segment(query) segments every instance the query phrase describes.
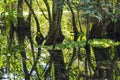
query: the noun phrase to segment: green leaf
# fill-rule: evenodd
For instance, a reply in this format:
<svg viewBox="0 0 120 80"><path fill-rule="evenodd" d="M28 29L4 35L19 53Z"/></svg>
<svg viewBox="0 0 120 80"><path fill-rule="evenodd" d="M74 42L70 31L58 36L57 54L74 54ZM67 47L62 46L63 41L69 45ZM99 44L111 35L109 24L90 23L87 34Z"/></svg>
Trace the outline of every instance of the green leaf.
<svg viewBox="0 0 120 80"><path fill-rule="evenodd" d="M94 40L89 40L90 45L94 47L104 47L102 48L112 47L120 45L120 42L116 42L112 40L108 39L92 39Z"/></svg>
<svg viewBox="0 0 120 80"><path fill-rule="evenodd" d="M100 22L102 19L102 15L98 14L99 15L94 15L95 19L96 17Z"/></svg>
<svg viewBox="0 0 120 80"><path fill-rule="evenodd" d="M14 23L15 24L17 24L17 20L15 16L13 15L11 15L10 18Z"/></svg>

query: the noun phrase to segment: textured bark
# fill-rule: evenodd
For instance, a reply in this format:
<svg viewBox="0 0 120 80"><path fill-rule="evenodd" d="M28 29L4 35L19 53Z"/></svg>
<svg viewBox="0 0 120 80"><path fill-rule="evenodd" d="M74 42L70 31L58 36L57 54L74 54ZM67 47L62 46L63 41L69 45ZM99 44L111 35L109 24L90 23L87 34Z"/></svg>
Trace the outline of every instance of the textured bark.
<svg viewBox="0 0 120 80"><path fill-rule="evenodd" d="M106 36L111 39L115 41L120 41L120 20L116 21L118 22L110 22L107 28L106 32ZM118 59L120 59L120 46L116 46L115 49L116 47L115 58L114 56L114 61Z"/></svg>
<svg viewBox="0 0 120 80"><path fill-rule="evenodd" d="M53 50L49 50L50 55L54 64L55 80L68 80L68 78L67 74L64 60L62 50L54 50L56 44L60 44L62 43L64 39L64 35L62 34L61 27L62 12L62 10L63 0L60 0L56 2L57 1L53 0L52 11L52 19L51 21L51 17L48 13L49 17L49 22L52 22L48 24L50 24L50 28L47 36L46 39L45 45L53 45ZM46 1L45 3L47 3Z"/></svg>
<svg viewBox="0 0 120 80"><path fill-rule="evenodd" d="M30 76L27 68L26 58L27 60L26 53L25 49L24 46L25 35L26 37L25 32L25 22L23 16L23 9L22 4L23 6L23 0L18 0L18 6L17 8L18 14L21 15L17 17L18 21L18 24L16 30L18 41L20 48L20 52L22 59L23 68L25 79L26 80L30 80Z"/></svg>
<svg viewBox="0 0 120 80"><path fill-rule="evenodd" d="M96 61L97 67L96 68L97 72L96 76L99 78L106 78L104 77L109 78L111 78L111 74L112 72L111 67L110 69L107 65L109 64L103 64L108 62L107 61L111 60L110 59L110 55L109 50L111 49L107 48L101 48L93 47L93 49ZM90 39L96 38L101 39L102 38L106 38L105 31L103 27L103 25L99 24L93 24L90 34L90 38L89 36Z"/></svg>
<svg viewBox="0 0 120 80"><path fill-rule="evenodd" d="M68 80L68 76L67 75L69 74L67 74L65 65L63 55L62 50L51 50L49 51L52 58L54 65L55 70L54 68L55 76L55 80Z"/></svg>

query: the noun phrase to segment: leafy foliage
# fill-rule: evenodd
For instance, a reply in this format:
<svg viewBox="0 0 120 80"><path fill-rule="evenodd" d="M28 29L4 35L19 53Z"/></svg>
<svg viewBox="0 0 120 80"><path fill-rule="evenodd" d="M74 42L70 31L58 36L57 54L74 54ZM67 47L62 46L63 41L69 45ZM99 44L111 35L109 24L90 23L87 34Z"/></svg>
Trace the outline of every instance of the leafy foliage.
<svg viewBox="0 0 120 80"><path fill-rule="evenodd" d="M112 40L108 39L92 39L94 40L89 40L89 42L90 46L94 47L103 48L112 47L119 46L120 44L120 42L116 42ZM54 49L62 49L69 48L67 49L71 48L80 47L85 47L86 43L86 41L84 40L80 40L82 41L73 41L61 44L56 44ZM41 45L39 45L35 47L39 48L52 49L53 45L47 46Z"/></svg>
<svg viewBox="0 0 120 80"><path fill-rule="evenodd" d="M96 38L90 39L86 37L89 36L94 23L97 23L96 28L99 24L103 24L102 25L103 32L108 30L107 29L111 25L107 26L110 22L112 22L116 24L112 25L113 29L114 30L112 34L117 35L120 33L119 28L115 27L118 26L119 20L120 11L119 6L120 8L119 2L116 0L67 0L63 3L62 4L62 0L60 0L60 2L56 0L34 0L32 1L33 5L27 6L31 3L27 4L24 2L22 6L23 6L23 13L24 15L22 16L18 13L16 8L18 2L15 0L7 0L7 2L2 1L0 1L0 14L1 12L0 19L0 78L5 77L3 76L7 74L11 74L17 79L24 79L25 75L23 64L26 63L25 65L32 80L37 80L50 79L55 80L55 73L54 68L55 70L55 65L52 59L53 59L53 55L49 54L49 51L55 50L56 51L62 50L63 52L63 57L65 61L65 69L67 69L66 73L70 78L70 80L88 79L96 77L95 75L98 75L98 71L94 69L101 68L105 71L103 72L107 71L107 69L106 65L112 66L112 71L113 71L112 75L115 80L119 79L120 72L119 57L118 59L119 51L120 41L114 41L114 39L106 38ZM59 17L57 21L62 23L58 26L62 31L65 38L63 43L57 44L56 44L55 40L53 45L46 45L44 44L47 38L46 37L43 43L38 45L36 42L35 37L36 39L37 34L43 34L44 38L45 37L49 36L47 34L50 29L52 31L50 27L54 18L51 18L54 16L52 12L52 8L57 6L52 2L54 1L57 5L59 11L62 7L63 9L63 13L61 10L61 14L54 14L61 16L61 22ZM24 45L19 45L18 37L17 31L20 31L20 29L17 30L18 24L18 17L24 17L24 23L26 23L24 27L24 31L27 32L24 41ZM97 59L101 58L102 53L102 58L106 58L103 55L109 55L110 57L110 64L107 63L109 60L97 61ZM27 26L28 21L27 20L28 15L29 17L29 12L30 12L31 16L31 21L30 25L32 26ZM36 26L39 27L36 23L35 19L38 19L38 21L40 28L39 32L37 32L37 30ZM98 57L96 57L96 51L91 48L96 48L102 50L97 53ZM75 34L73 26L77 26L78 33L76 34ZM26 54L26 58L20 55L22 51L27 53ZM102 52L103 49L103 51L107 48L111 49L108 51L111 53L106 52ZM11 22L13 22L14 27L12 30ZM75 21L75 24L73 24L73 17ZM78 37L75 41L74 38L77 36ZM13 29L14 31L15 32L11 33ZM26 0L26 1L30 1L31 0ZM34 10L33 11L28 11L30 10ZM113 31L110 28L111 32ZM33 12L35 12L34 16ZM12 34L12 38L10 37ZM113 62L115 64L111 64ZM104 76L107 74L103 74ZM55 25L51 26L54 27ZM74 16L71 15L74 14ZM31 46L32 44L33 48ZM68 4L69 1L69 6ZM41 4L43 5L38 5ZM116 33L118 34L113 34Z"/></svg>

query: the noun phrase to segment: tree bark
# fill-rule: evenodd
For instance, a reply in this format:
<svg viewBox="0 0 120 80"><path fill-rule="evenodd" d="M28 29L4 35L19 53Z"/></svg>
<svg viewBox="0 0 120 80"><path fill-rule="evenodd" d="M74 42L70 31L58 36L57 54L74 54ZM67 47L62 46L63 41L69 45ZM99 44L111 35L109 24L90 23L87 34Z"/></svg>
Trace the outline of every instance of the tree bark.
<svg viewBox="0 0 120 80"><path fill-rule="evenodd" d="M110 48L101 48L93 47L93 49L96 61L97 67L96 65L97 74L95 74L97 77L101 79L101 78L105 78L105 77L109 79L113 76L111 76L112 74L111 66L110 68L106 65L110 65L106 63L108 62L107 61L111 60L110 57L110 53L109 52ZM93 24L90 34L90 37L88 38L92 39L96 38L101 39L106 37L105 32L103 28L103 25L99 24ZM107 64L104 64L105 63Z"/></svg>
<svg viewBox="0 0 120 80"><path fill-rule="evenodd" d="M68 80L68 76L67 75L69 74L67 74L65 65L63 55L62 50L51 50L49 51L52 58L54 65L55 70L54 68L55 76L55 80Z"/></svg>
<svg viewBox="0 0 120 80"><path fill-rule="evenodd" d="M24 43L25 37L26 36L25 33L25 25L24 27L25 23L23 16L23 5L22 7L23 3L23 0L18 0L18 6L17 8L18 14L21 15L17 17L18 21L18 26L17 24L16 32L17 36L20 49L20 52L22 59L23 68L25 80L30 80L30 77L29 72L27 68L26 58L27 60L26 52L24 47Z"/></svg>
<svg viewBox="0 0 120 80"><path fill-rule="evenodd" d="M52 11L52 20L51 22L50 16L49 14L49 19L51 23L48 24L50 24L50 28L47 36L46 39L45 45L53 45L53 49L51 50L49 50L50 55L54 64L54 70L55 80L68 80L68 76L67 74L64 60L62 50L56 50L54 49L56 44L60 44L62 43L64 39L64 35L62 34L61 27L62 12L62 6L64 1L62 0L57 1L53 0Z"/></svg>

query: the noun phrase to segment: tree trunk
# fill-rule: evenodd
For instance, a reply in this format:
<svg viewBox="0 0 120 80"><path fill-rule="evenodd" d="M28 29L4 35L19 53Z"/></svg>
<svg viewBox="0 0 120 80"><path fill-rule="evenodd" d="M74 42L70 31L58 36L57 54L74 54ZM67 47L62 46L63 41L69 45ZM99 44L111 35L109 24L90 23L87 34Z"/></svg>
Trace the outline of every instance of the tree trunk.
<svg viewBox="0 0 120 80"><path fill-rule="evenodd" d="M18 26L17 24L16 32L17 36L20 49L20 55L21 53L23 67L25 80L30 80L30 76L27 68L26 58L27 60L26 52L24 46L24 42L26 34L25 36L25 34L26 30L25 32L25 25L24 27L25 23L23 15L23 5L22 7L23 3L23 0L18 0L18 6L17 8L18 14L21 15L17 17L18 21Z"/></svg>
<svg viewBox="0 0 120 80"><path fill-rule="evenodd" d="M62 50L51 50L49 51L51 56L52 56L53 64L54 62L54 66L55 70L54 68L55 76L55 80L68 80L68 77L66 71L64 60Z"/></svg>
<svg viewBox="0 0 120 80"><path fill-rule="evenodd" d="M52 23L49 23L50 24L50 28L47 36L46 39L45 45L53 45L53 49L51 50L49 50L50 55L54 64L55 80L68 80L68 78L67 74L64 60L62 50L56 50L54 49L56 44L60 44L62 43L64 39L64 35L62 34L61 27L62 12L62 10L63 0L61 0L57 1L53 0L52 11L52 21L49 19L50 20L48 21Z"/></svg>
<svg viewBox="0 0 120 80"><path fill-rule="evenodd" d="M110 48L101 48L93 47L93 49L96 61L97 67L96 68L97 72L96 76L98 77L96 78L101 78L99 79L107 77L105 78L110 79L111 79L112 75L111 77L112 73L112 71L110 66L112 65L110 64L106 61L110 61L110 56L109 52ZM100 24L93 24L90 34L90 38L89 36L90 39L99 38L97 39L105 38L105 31L103 27L106 27Z"/></svg>
<svg viewBox="0 0 120 80"><path fill-rule="evenodd" d="M110 22L107 28L106 33L108 34L106 34L108 38L109 38L115 41L120 41L120 26L119 28L120 24L120 20L116 21L118 22ZM116 47L115 58L114 56L114 61L118 59L120 59L120 46L116 46L115 49Z"/></svg>

